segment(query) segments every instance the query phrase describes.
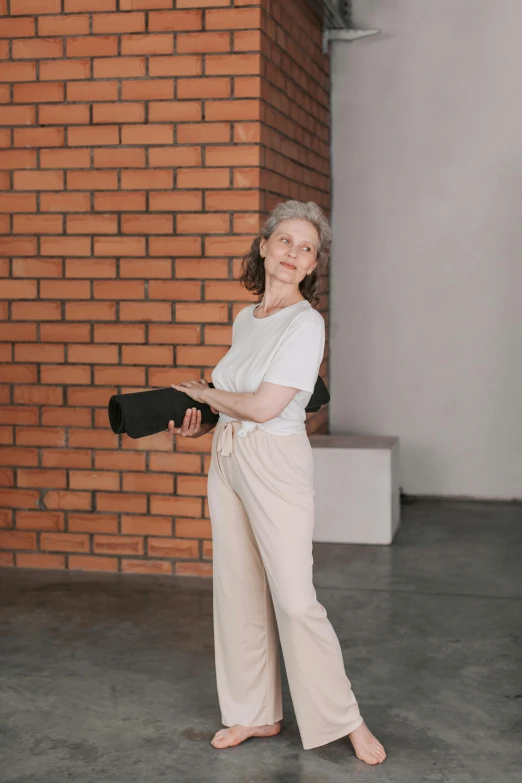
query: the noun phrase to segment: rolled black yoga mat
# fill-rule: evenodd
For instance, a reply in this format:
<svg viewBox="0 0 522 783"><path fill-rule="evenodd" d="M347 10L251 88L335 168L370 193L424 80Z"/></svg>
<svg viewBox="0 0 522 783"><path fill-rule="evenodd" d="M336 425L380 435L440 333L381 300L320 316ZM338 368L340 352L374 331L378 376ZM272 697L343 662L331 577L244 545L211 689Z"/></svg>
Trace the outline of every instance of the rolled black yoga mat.
<svg viewBox="0 0 522 783"><path fill-rule="evenodd" d="M129 437L136 439L167 430L169 420L173 420L176 428L181 426L187 408L196 407L202 411L202 423L217 423L219 415L212 412L209 405L195 401L187 394L171 387L114 395L109 399L108 412L110 425L114 433L126 433ZM316 411L329 402L330 396L324 381L319 376L315 385L314 391L306 408L307 412ZM209 387L214 388L213 384L209 382Z"/></svg>

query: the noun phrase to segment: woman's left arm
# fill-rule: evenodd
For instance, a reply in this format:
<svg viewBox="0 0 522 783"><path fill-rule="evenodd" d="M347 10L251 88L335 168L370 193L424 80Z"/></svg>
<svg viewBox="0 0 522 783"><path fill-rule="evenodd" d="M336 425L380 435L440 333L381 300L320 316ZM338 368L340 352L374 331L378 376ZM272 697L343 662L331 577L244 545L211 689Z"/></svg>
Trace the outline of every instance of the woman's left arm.
<svg viewBox="0 0 522 783"><path fill-rule="evenodd" d="M226 391L209 387L197 381L188 381L172 387L184 392L195 400L206 404L229 416L243 420L252 421L262 423L276 417L283 411L299 389L267 382L262 382L256 392L239 393Z"/></svg>

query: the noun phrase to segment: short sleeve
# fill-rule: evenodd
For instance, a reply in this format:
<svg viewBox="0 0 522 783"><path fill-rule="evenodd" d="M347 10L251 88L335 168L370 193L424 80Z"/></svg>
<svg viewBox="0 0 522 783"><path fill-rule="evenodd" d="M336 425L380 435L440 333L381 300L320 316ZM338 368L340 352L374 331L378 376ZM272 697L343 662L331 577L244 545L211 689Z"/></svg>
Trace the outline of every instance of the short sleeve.
<svg viewBox="0 0 522 783"><path fill-rule="evenodd" d="M313 393L324 351L325 341L325 327L323 317L314 311L311 315L307 314L305 318L296 318L281 341L265 372L262 380L276 384L292 387Z"/></svg>

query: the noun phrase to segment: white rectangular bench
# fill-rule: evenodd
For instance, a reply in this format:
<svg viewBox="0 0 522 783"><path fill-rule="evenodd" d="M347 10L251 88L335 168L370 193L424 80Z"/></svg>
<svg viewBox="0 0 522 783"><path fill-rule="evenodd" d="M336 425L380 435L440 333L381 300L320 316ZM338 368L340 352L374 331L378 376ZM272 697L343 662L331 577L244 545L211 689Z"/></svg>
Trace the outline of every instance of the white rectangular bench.
<svg viewBox="0 0 522 783"><path fill-rule="evenodd" d="M399 451L399 438L352 435L329 435L313 434L308 437L313 448L314 460L315 504L315 524L313 541L320 542L367 544L391 544L400 524Z"/></svg>

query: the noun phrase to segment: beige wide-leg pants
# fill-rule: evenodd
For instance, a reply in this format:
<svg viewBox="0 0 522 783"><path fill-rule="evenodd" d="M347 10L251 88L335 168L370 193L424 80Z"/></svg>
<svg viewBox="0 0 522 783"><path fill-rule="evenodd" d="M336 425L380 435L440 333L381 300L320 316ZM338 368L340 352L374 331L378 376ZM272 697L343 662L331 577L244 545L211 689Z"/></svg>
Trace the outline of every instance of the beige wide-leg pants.
<svg viewBox="0 0 522 783"><path fill-rule="evenodd" d="M312 580L312 538L314 518L313 453L307 434L277 435L255 428L244 436L236 436L242 423L234 421L218 422L214 433L208 479L208 498L213 536L213 574L214 630L217 689L223 724L251 726L271 724L282 719L282 703L277 631L281 643L291 696L304 750L320 746L346 735L358 727L363 721L344 666L340 645L323 606L318 602Z"/></svg>

